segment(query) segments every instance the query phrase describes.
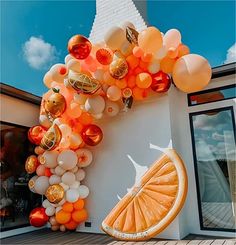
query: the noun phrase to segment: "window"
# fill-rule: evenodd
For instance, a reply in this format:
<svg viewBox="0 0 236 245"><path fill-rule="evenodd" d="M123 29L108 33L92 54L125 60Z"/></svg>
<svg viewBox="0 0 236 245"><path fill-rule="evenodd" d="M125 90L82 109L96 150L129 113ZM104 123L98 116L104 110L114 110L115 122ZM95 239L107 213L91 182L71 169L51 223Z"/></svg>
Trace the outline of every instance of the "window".
<svg viewBox="0 0 236 245"><path fill-rule="evenodd" d="M225 107L227 108L222 108L199 112L190 114L190 121L192 136L195 169L197 185L200 222L202 229L216 230L235 231L236 190L235 182L236 178L236 168L235 133L235 124L234 120L233 107Z"/></svg>
<svg viewBox="0 0 236 245"><path fill-rule="evenodd" d="M220 88L216 88L203 91L194 93L188 95L188 105L191 106L208 103L213 102L230 99L235 98L236 92L236 86L234 85L228 85L230 86L225 86Z"/></svg>
<svg viewBox="0 0 236 245"><path fill-rule="evenodd" d="M0 163L0 183L1 187L0 204L1 231L4 231L21 227L27 226L29 225L29 221L28 217L31 210L32 209L37 206L41 206L41 196L31 192L28 187L28 181L32 176L26 173L24 167L27 157L34 152L34 146L28 141L27 136L28 129L29 128L9 123L1 122L1 140Z"/></svg>

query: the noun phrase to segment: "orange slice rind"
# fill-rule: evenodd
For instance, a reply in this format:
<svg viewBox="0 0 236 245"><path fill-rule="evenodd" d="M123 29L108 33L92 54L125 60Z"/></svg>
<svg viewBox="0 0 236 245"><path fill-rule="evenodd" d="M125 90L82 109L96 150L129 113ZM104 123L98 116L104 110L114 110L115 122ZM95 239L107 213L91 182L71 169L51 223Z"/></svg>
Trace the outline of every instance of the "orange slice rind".
<svg viewBox="0 0 236 245"><path fill-rule="evenodd" d="M102 229L108 234L118 239L131 241L146 240L155 236L165 229L174 219L180 211L185 202L187 191L187 175L183 162L174 149L166 149L164 155L151 166L141 179L138 185L134 186L118 203L112 210L102 223Z"/></svg>

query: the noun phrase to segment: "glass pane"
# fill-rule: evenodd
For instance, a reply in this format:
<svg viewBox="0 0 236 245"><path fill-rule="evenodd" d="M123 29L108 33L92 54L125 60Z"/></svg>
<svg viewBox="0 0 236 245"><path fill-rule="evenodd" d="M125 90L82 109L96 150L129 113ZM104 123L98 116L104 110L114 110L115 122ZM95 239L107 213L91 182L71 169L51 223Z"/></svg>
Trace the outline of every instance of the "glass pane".
<svg viewBox="0 0 236 245"><path fill-rule="evenodd" d="M235 143L233 113L231 109L224 109L215 110L200 114L194 115L192 117L193 134L195 158L195 166L197 166L198 180L197 179L200 197L198 197L200 201L202 217L201 223L204 228L225 229L231 230L236 228L235 225L236 197L236 180Z"/></svg>
<svg viewBox="0 0 236 245"><path fill-rule="evenodd" d="M206 103L214 102L222 100L230 99L235 98L236 91L235 86L236 85L232 85L228 86L212 90L211 91L192 94L189 95L189 105L194 105Z"/></svg>
<svg viewBox="0 0 236 245"><path fill-rule="evenodd" d="M41 202L41 196L32 193L28 188L28 181L32 176L26 173L24 167L25 161L29 155L33 153L34 149L34 145L30 144L27 138L27 133L28 129L24 127L13 126L9 126L8 124L1 123L1 140L0 163L0 183L1 187L0 198L0 207L1 227L1 231L7 230L20 227L27 226L29 222L28 218L30 210L37 206L40 206Z"/></svg>

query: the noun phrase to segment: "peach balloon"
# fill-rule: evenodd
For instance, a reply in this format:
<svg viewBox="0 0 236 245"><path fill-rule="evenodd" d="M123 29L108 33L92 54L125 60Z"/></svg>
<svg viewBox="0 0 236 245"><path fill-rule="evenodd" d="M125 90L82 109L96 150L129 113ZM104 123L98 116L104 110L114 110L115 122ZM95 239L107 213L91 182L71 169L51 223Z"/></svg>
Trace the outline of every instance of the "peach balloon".
<svg viewBox="0 0 236 245"><path fill-rule="evenodd" d="M144 62L150 62L152 59L153 55L150 53L145 53L141 56L141 60Z"/></svg>
<svg viewBox="0 0 236 245"><path fill-rule="evenodd" d="M165 73L172 73L174 65L176 61L175 59L172 59L168 57L165 57L165 58L161 60L160 66L161 70Z"/></svg>
<svg viewBox="0 0 236 245"><path fill-rule="evenodd" d="M178 46L178 57L181 57L190 53L190 51L188 47L188 46L181 44Z"/></svg>
<svg viewBox="0 0 236 245"><path fill-rule="evenodd" d="M76 102L72 100L67 108L67 112L66 110L68 116L73 117L71 118L76 118L80 117L80 116L82 112L80 108L80 105L76 103Z"/></svg>
<svg viewBox="0 0 236 245"><path fill-rule="evenodd" d="M81 65L79 60L71 58L68 62L67 65L66 65L69 70L73 70L75 72L80 72L81 70Z"/></svg>
<svg viewBox="0 0 236 245"><path fill-rule="evenodd" d="M87 125L92 123L93 122L93 118L89 113L85 112L83 112L79 118L79 122L83 125Z"/></svg>
<svg viewBox="0 0 236 245"><path fill-rule="evenodd" d="M104 73L103 78L104 82L109 85L114 85L116 81L116 79L111 76L109 71L108 71Z"/></svg>
<svg viewBox="0 0 236 245"><path fill-rule="evenodd" d="M174 47L172 48L177 48L178 46L181 42L181 36L180 32L176 29L171 29L169 30L165 33L165 34L163 38L163 42L165 46L167 49L168 51L168 49Z"/></svg>
<svg viewBox="0 0 236 245"><path fill-rule="evenodd" d="M139 64L139 59L133 55L129 55L126 59L126 63L127 62L130 69L132 69L136 68Z"/></svg>
<svg viewBox="0 0 236 245"><path fill-rule="evenodd" d="M178 48L174 48L173 47L169 48L169 49L167 53L167 56L172 59L176 58L178 55Z"/></svg>
<svg viewBox="0 0 236 245"><path fill-rule="evenodd" d="M158 51L162 46L162 44L163 42L161 33L157 28L153 27L148 27L148 28L144 30L139 34L138 39L138 44L141 49L146 53L154 53Z"/></svg>
<svg viewBox="0 0 236 245"><path fill-rule="evenodd" d="M133 55L138 58L142 56L144 52L143 51L140 47L137 46L133 48Z"/></svg>
<svg viewBox="0 0 236 245"><path fill-rule="evenodd" d="M189 54L183 56L179 59L177 61L174 66L173 73L173 79L176 86L182 91L188 93L196 92L201 90L205 87L207 86L210 81L212 73L212 71L210 65L207 60L203 57L199 55L195 54Z"/></svg>
<svg viewBox="0 0 236 245"><path fill-rule="evenodd" d="M118 80L116 80L116 86L121 89L123 89L127 87L127 82L125 78Z"/></svg>
<svg viewBox="0 0 236 245"><path fill-rule="evenodd" d="M152 77L147 73L141 73L137 75L136 78L136 85L140 88L147 88L151 86L152 81Z"/></svg>
<svg viewBox="0 0 236 245"><path fill-rule="evenodd" d="M107 95L108 99L110 99L112 101L118 101L121 97L121 89L116 86L112 85L114 86L110 86L107 90Z"/></svg>

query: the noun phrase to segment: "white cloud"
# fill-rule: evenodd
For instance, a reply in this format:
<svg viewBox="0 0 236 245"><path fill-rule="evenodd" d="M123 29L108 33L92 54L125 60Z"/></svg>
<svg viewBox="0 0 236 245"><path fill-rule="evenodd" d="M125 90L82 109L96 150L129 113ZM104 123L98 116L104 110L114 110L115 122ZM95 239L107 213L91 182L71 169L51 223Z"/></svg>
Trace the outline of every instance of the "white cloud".
<svg viewBox="0 0 236 245"><path fill-rule="evenodd" d="M229 63L236 62L236 43L234 44L227 50L227 54L226 59L224 62L225 64Z"/></svg>
<svg viewBox="0 0 236 245"><path fill-rule="evenodd" d="M25 42L23 46L23 50L24 56L28 64L33 68L39 70L48 68L47 66L51 65L53 62L57 60L58 53L55 47L51 44L44 41L42 37L37 37L31 36L29 40Z"/></svg>

